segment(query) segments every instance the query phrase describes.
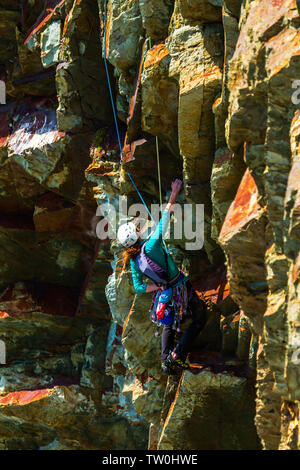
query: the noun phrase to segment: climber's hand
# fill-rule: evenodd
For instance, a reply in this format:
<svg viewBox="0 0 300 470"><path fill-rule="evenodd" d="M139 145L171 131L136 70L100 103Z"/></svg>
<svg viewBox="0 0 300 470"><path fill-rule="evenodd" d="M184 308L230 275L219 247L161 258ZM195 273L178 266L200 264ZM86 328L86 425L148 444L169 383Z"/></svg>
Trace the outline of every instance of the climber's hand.
<svg viewBox="0 0 300 470"><path fill-rule="evenodd" d="M171 187L172 189L172 193L177 195L180 191L182 186L182 181L180 179L176 179L172 182Z"/></svg>
<svg viewBox="0 0 300 470"><path fill-rule="evenodd" d="M173 181L171 185L172 191L167 205L165 209L167 212L171 212L173 210L173 206L176 202L176 200L177 196L180 191L182 186L182 181L179 179L177 179Z"/></svg>
<svg viewBox="0 0 300 470"><path fill-rule="evenodd" d="M148 293L156 291L160 289L160 287L156 285L152 284L154 285L147 285L146 289L146 293Z"/></svg>

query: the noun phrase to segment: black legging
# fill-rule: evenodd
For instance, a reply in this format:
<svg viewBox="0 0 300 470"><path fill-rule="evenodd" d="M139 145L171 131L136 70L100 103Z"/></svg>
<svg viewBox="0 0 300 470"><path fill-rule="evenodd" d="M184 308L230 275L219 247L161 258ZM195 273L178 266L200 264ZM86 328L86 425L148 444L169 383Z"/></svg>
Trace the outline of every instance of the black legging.
<svg viewBox="0 0 300 470"><path fill-rule="evenodd" d="M184 333L180 339L174 351L183 360L185 360L194 340L205 325L206 319L206 305L204 301L200 300L189 280L187 283L188 293L188 308L192 315L192 323ZM175 330L172 327L172 325L165 325L163 329L161 340L161 358L162 362L165 362L171 350L173 350Z"/></svg>

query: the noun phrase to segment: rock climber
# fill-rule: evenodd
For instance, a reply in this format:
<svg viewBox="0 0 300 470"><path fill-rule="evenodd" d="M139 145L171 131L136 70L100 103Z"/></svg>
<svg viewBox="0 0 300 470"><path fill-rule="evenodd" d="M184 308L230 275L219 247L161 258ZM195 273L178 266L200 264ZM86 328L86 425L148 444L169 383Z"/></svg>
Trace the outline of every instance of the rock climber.
<svg viewBox="0 0 300 470"><path fill-rule="evenodd" d="M186 358L194 340L205 325L206 319L206 303L199 299L188 278L177 266L171 256L164 247L163 237L168 227L171 213L182 186L182 180L176 179L171 186L172 191L168 203L154 232L147 240L142 240L138 230L133 222L129 222L120 226L117 237L119 242L124 246L123 259L124 267L131 266L131 270L134 288L137 293L153 292L153 300L151 310L151 320L160 325L164 325L161 337L161 360L163 372L167 374L175 373L176 368L186 369L190 368ZM176 347L174 348L175 331L180 332L180 323L188 317L192 316L192 323L182 335ZM144 283L144 275L152 280L153 284Z"/></svg>

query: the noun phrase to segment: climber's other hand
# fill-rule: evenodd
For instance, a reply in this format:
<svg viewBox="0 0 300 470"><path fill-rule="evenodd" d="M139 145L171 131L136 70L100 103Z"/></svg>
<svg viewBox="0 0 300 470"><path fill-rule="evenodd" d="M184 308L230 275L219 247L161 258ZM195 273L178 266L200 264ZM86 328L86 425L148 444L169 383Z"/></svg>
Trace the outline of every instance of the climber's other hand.
<svg viewBox="0 0 300 470"><path fill-rule="evenodd" d="M172 191L167 205L165 209L168 212L172 212L174 208L174 204L176 203L176 199L179 192L180 192L182 185L182 181L179 179L177 179L173 181L171 185Z"/></svg>
<svg viewBox="0 0 300 470"><path fill-rule="evenodd" d="M171 185L172 191L174 194L178 194L180 192L182 185L182 181L179 179L175 179L172 183Z"/></svg>

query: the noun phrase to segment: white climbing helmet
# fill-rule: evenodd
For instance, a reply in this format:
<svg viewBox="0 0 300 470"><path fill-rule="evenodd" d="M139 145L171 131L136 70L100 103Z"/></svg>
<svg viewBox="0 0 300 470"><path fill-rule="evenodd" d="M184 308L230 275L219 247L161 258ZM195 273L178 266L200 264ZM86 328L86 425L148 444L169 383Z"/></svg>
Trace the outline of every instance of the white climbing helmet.
<svg viewBox="0 0 300 470"><path fill-rule="evenodd" d="M135 224L131 222L129 222L120 226L118 230L117 236L118 240L123 246L127 248L133 245L137 242L138 238L138 237Z"/></svg>

